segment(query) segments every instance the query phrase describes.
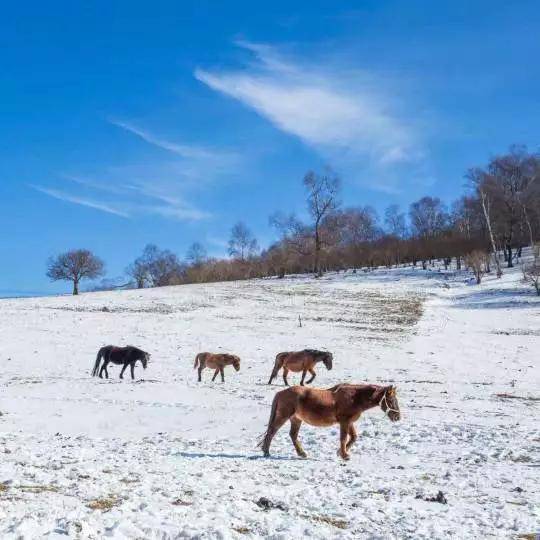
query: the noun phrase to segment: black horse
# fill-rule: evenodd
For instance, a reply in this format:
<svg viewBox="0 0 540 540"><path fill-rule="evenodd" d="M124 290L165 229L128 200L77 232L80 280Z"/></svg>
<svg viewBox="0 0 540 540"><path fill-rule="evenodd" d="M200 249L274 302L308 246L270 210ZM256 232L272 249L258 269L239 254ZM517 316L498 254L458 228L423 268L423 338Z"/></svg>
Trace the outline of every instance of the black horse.
<svg viewBox="0 0 540 540"><path fill-rule="evenodd" d="M108 379L107 365L111 363L119 365L123 365L120 375L120 379L123 379L124 372L128 365L130 366L131 378L134 379L134 371L135 363L140 360L144 369L146 369L150 354L133 346L119 347L109 345L101 348L98 352L92 373L92 376L97 376L99 372L99 377L103 379L103 371ZM103 361L100 369L99 367L102 357Z"/></svg>

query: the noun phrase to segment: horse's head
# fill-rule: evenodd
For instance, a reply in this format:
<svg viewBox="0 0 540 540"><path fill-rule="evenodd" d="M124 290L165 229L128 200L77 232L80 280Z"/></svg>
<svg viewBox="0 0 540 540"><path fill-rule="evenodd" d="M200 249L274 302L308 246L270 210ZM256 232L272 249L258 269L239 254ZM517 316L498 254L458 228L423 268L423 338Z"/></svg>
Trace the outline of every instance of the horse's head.
<svg viewBox="0 0 540 540"><path fill-rule="evenodd" d="M144 352L141 358L141 362L144 369L146 369L151 355L149 354L151 353Z"/></svg>
<svg viewBox="0 0 540 540"><path fill-rule="evenodd" d="M384 392L379 403L380 407L392 422L400 420L401 416L398 402L396 392L395 386L392 385L385 387Z"/></svg>
<svg viewBox="0 0 540 540"><path fill-rule="evenodd" d="M333 365L333 357L332 353L328 352L323 352L320 357L322 361L327 369L327 370L331 370Z"/></svg>
<svg viewBox="0 0 540 540"><path fill-rule="evenodd" d="M238 371L240 370L240 359L238 356L234 355L232 355L232 364L235 370Z"/></svg>

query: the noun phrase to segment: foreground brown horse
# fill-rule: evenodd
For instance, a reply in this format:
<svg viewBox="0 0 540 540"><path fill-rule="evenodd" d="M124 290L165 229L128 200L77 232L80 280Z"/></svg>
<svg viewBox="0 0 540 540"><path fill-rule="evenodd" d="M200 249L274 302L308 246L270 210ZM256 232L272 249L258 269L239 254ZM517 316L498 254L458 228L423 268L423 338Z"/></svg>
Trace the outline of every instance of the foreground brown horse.
<svg viewBox="0 0 540 540"><path fill-rule="evenodd" d="M361 416L362 412L379 405L392 422L400 419L400 413L395 386L382 386L366 384L340 384L328 389L319 389L296 386L280 391L275 395L272 405L268 427L260 443L265 456L269 456L270 445L274 436L287 420L291 422L290 435L297 454L301 457L307 457L298 439L298 434L303 420L311 425L319 427L327 427L336 424L340 424L340 447L338 454L344 459L349 459L348 451L357 438L356 430L353 424Z"/></svg>
<svg viewBox="0 0 540 540"><path fill-rule="evenodd" d="M198 353L195 359L194 368L198 368L198 381L201 382L202 378L201 379L202 370L207 367L215 370L212 381L214 381L218 373L220 373L222 382L224 382L224 367L232 364L236 371L240 371L240 359L238 356L229 354L215 354L207 352Z"/></svg>
<svg viewBox="0 0 540 540"><path fill-rule="evenodd" d="M316 375L314 368L317 363L322 361L328 370L332 370L332 364L333 358L332 354L328 352L310 349L306 349L296 352L285 352L279 353L276 357L274 367L269 380L267 384L271 384L273 380L277 375L280 369L283 369L283 379L286 386L288 386L287 376L289 371L298 372L302 372L300 384L303 387L305 377L308 371L312 377L305 383L308 384L312 383Z"/></svg>

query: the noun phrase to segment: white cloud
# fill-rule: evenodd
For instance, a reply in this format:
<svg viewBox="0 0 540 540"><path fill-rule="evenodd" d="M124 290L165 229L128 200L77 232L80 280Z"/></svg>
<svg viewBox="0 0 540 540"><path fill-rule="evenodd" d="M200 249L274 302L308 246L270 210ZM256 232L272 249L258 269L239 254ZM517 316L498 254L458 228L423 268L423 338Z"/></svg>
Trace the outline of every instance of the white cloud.
<svg viewBox="0 0 540 540"><path fill-rule="evenodd" d="M419 155L417 136L411 123L403 121L395 111L397 101L383 96L382 88L363 72L346 71L328 64L320 66L305 60L297 61L285 60L274 47L246 42L237 43L255 54L257 61L240 70L195 70L195 77L213 89L238 100L270 121L278 128L297 137L324 154L335 152L354 158L367 156L381 167L411 160Z"/></svg>
<svg viewBox="0 0 540 540"><path fill-rule="evenodd" d="M186 172L186 176L201 176L201 173L215 175L228 172L235 169L239 161L239 156L233 152L197 145L179 143L170 141L154 134L131 123L117 120L110 120L110 123L140 138L150 144L179 156L182 160Z"/></svg>
<svg viewBox="0 0 540 540"><path fill-rule="evenodd" d="M125 218L129 218L130 216L126 211L110 205L105 202L93 199L89 199L60 190L48 188L36 185L32 185L33 188L38 191L54 198L67 202L84 206L115 215Z"/></svg>
<svg viewBox="0 0 540 540"><path fill-rule="evenodd" d="M142 215L153 215L180 221L196 221L209 218L210 214L193 206L185 198L190 191L199 190L218 179L237 172L240 162L240 157L234 153L220 149L172 142L156 135L131 123L118 121L110 121L115 125L152 145L174 154L173 160L147 160L118 167L107 167L102 170L98 180L78 175L60 175L64 181L69 181L72 185L68 190L33 185L33 188L47 195L70 203L82 205L125 218L132 218Z"/></svg>
<svg viewBox="0 0 540 540"><path fill-rule="evenodd" d="M51 197L67 202L80 205L128 219L144 215L153 215L180 221L196 221L208 218L210 214L193 207L178 196L161 194L152 186L104 183L91 180L87 180L77 177L69 177L69 179L86 188L85 193L89 191L94 194L90 197L84 194L74 193L61 189L56 189L35 185L30 186L34 189ZM107 196L114 193L114 197Z"/></svg>

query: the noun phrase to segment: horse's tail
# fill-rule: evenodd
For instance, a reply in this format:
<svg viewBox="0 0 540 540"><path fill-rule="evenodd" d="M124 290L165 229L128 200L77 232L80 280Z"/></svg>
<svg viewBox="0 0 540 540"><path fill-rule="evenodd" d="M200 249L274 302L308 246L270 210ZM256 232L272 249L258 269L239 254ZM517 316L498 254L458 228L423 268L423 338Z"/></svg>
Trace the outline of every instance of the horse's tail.
<svg viewBox="0 0 540 540"><path fill-rule="evenodd" d="M91 374L93 376L97 376L99 368L100 361L102 357L103 357L105 352L105 348L103 347L98 351L95 362L94 367Z"/></svg>
<svg viewBox="0 0 540 540"><path fill-rule="evenodd" d="M276 357L275 362L268 384L271 384L273 379L276 377L283 364L283 360L285 355L285 353L279 353Z"/></svg>
<svg viewBox="0 0 540 540"><path fill-rule="evenodd" d="M196 369L200 362L201 368L203 364L203 360L202 357L203 353L198 353L195 358L194 365L194 369Z"/></svg>
<svg viewBox="0 0 540 540"><path fill-rule="evenodd" d="M278 403L280 392L278 392L274 397L271 408L271 412L266 431L261 435L258 441L257 446L259 448L263 448L266 454L268 451L268 449L266 446L267 439L276 416Z"/></svg>

